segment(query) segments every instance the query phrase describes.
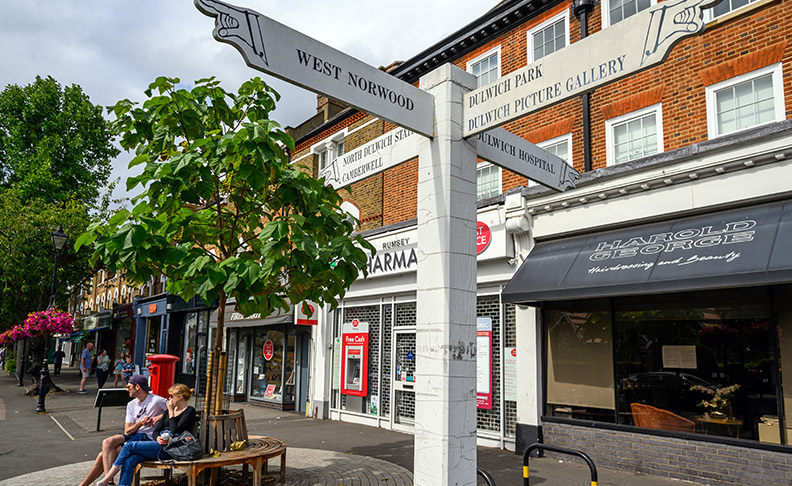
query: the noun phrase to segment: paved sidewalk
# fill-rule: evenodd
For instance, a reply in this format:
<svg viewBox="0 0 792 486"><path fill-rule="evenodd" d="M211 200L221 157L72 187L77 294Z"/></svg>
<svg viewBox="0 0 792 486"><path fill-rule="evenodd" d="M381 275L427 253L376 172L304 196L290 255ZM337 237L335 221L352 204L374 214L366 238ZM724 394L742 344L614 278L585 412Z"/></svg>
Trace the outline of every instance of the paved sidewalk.
<svg viewBox="0 0 792 486"><path fill-rule="evenodd" d="M287 486L309 485L314 486L328 486L349 485L370 486L387 484L389 486L409 486L413 484L411 472L402 467L389 462L373 458L342 453L298 448L289 448L287 454ZM44 486L77 485L91 466L92 460L30 473L1 481L0 486ZM162 471L144 470L143 480L161 478ZM267 474L275 478L279 470L279 460L272 460Z"/></svg>
<svg viewBox="0 0 792 486"><path fill-rule="evenodd" d="M88 470L103 438L123 429L124 407L103 408L100 433L96 431L97 411L93 406L96 393L96 380L88 381L88 395L77 394L79 380L76 369L67 369L54 381L68 392L50 394L46 401L47 414L35 414L35 397L24 397L14 378L6 376L0 377L0 412L5 412L5 418L0 417L0 486L20 486L77 485ZM414 441L412 435L363 425L327 420L315 420L298 413L277 411L245 403L236 403L231 407L244 409L250 434L276 437L287 443L287 485L325 486L380 485L399 486L412 484ZM531 484L546 486L590 485L588 468L576 460L569 462L556 459L531 459ZM494 448L478 447L478 466L490 472L498 486L522 484L522 458L511 452ZM599 467L599 486L681 486L693 483ZM270 471L276 471L280 461L271 461ZM157 471L151 470L151 477L156 477Z"/></svg>

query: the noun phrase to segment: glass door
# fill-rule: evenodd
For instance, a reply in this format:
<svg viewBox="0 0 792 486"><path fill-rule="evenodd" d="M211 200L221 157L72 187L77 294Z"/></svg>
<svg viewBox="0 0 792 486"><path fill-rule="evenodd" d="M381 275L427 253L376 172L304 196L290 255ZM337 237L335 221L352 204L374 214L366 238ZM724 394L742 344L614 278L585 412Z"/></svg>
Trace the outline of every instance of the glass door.
<svg viewBox="0 0 792 486"><path fill-rule="evenodd" d="M236 371L235 390L235 394L244 396L247 390L247 367L248 355L251 338L251 334L248 332L242 332L239 337Z"/></svg>
<svg viewBox="0 0 792 486"><path fill-rule="evenodd" d="M409 429L413 428L415 417L415 383L416 359L415 355L416 345L416 338L415 329L401 329L393 330L393 353L392 362L393 398L392 403L394 404L393 425L395 429L404 428Z"/></svg>

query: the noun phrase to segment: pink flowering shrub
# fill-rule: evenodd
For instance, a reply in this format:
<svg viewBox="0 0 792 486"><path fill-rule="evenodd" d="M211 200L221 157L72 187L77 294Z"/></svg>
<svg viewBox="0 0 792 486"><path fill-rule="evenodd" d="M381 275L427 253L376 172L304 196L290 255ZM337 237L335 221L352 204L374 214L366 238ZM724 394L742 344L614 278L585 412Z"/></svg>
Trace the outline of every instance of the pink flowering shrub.
<svg viewBox="0 0 792 486"><path fill-rule="evenodd" d="M50 310L30 313L23 323L8 330L0 335L0 345L7 345L19 340L29 338L40 336L46 333L55 334L69 334L73 332L73 318L68 313L60 312L55 309L48 309Z"/></svg>

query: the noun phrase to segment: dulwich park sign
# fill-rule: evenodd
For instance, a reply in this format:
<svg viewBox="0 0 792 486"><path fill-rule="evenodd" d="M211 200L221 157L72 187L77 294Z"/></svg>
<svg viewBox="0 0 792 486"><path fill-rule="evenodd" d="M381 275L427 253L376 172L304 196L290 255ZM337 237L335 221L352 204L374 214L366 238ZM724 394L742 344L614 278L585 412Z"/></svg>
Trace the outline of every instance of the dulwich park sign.
<svg viewBox="0 0 792 486"><path fill-rule="evenodd" d="M702 32L706 28L702 18L702 9L716 5L720 0L666 0L549 55L536 62L503 76L491 84L476 89L464 95L464 136L469 137L565 100L661 63L665 60L672 47L685 38Z"/></svg>

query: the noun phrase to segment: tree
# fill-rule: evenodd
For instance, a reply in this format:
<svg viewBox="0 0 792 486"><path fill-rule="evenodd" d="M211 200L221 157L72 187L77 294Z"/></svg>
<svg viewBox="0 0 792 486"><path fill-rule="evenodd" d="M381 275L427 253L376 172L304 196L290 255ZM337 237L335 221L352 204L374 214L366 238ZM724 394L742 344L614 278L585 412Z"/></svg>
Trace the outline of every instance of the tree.
<svg viewBox="0 0 792 486"><path fill-rule="evenodd" d="M23 200L40 199L52 203L62 202L75 198L91 205L97 202L102 188L106 185L111 169L111 162L120 152L113 144L107 121L102 116L102 108L94 105L77 84L64 88L51 77L37 77L34 83L25 86L9 85L0 93L0 191L15 187Z"/></svg>
<svg viewBox="0 0 792 486"><path fill-rule="evenodd" d="M22 323L30 312L46 310L49 302L54 261L51 235L60 223L66 232L74 237L87 229L90 219L88 207L80 201L72 199L59 203L50 203L37 199L25 201L21 191L15 188L0 191L0 287L0 332ZM92 272L88 262L91 253L87 248L79 253L67 247L60 253L56 292L56 304L65 309L70 288L75 288Z"/></svg>
<svg viewBox="0 0 792 486"><path fill-rule="evenodd" d="M124 149L136 151L129 167L145 164L142 175L128 179L127 188L143 185L143 192L133 200L133 210L121 210L104 224L94 224L76 241L76 248L90 243L95 251L93 259L101 259L111 272L122 269L134 285L161 273L167 277L167 290L187 300L197 295L206 303L218 303L218 324L214 352L217 357L223 349L224 313L227 300L234 296L240 313L268 315L308 300L335 308L347 289L366 268L367 256L363 249L374 250L362 237L353 235L357 222L340 210L341 198L335 190L289 163L286 149L294 149L294 141L269 117L278 95L259 78L244 82L236 94L224 90L214 78L199 80L191 90L179 88L180 79L160 77L145 91L149 99L140 107L126 99L111 107L117 119L112 123ZM219 402L212 409L213 392L223 389L223 373L216 373L216 382L210 373L207 395L207 410L218 411Z"/></svg>

